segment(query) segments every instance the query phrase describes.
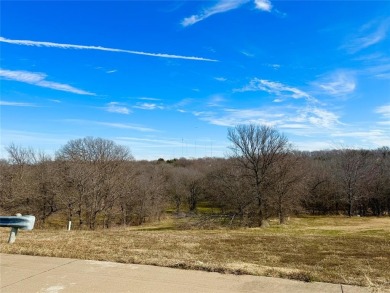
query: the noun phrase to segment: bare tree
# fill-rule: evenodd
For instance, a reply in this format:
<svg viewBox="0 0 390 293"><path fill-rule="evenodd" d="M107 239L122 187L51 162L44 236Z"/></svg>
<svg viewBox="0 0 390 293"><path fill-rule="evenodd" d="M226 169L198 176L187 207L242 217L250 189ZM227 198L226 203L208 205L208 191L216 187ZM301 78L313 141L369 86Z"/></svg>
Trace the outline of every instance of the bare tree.
<svg viewBox="0 0 390 293"><path fill-rule="evenodd" d="M11 210L18 209L18 212L38 214L37 221L44 223L48 216L57 211L55 196L52 183L52 171L51 173L52 163L51 158L47 156L42 152L36 151L31 148L26 148L12 144L6 148L9 156L10 168L10 172L8 179L10 179L8 198Z"/></svg>
<svg viewBox="0 0 390 293"><path fill-rule="evenodd" d="M168 177L166 173L165 166L146 163L141 163L136 167L138 172L136 174L133 183L134 187L131 195L132 211L134 215L134 222L139 225L148 221L159 220L167 207L167 187L166 185Z"/></svg>
<svg viewBox="0 0 390 293"><path fill-rule="evenodd" d="M57 159L60 159L74 161L80 161L96 163L101 162L110 162L128 160L132 160L133 158L130 151L127 147L121 146L110 140L100 138L86 137L85 138L73 140L70 141L60 149L57 153Z"/></svg>
<svg viewBox="0 0 390 293"><path fill-rule="evenodd" d="M301 199L302 207L312 214L318 214L337 213L342 206L341 196L337 190L330 157L326 159L319 157L310 157L306 166L307 179L306 184L306 191Z"/></svg>
<svg viewBox="0 0 390 293"><path fill-rule="evenodd" d="M271 188L272 198L271 200L275 208L278 215L280 224L286 223L287 216L292 211L298 209L299 200L305 189L305 171L302 158L296 154L291 154L278 161L274 164L272 172L273 172Z"/></svg>
<svg viewBox="0 0 390 293"><path fill-rule="evenodd" d="M212 204L214 206L220 209L222 213L231 215L231 224L237 216L240 220L241 224L246 224L247 217L253 203L252 188L247 176L243 176L242 168L237 168L232 159L220 160L214 162L212 170L207 176L206 189L206 194L207 198Z"/></svg>
<svg viewBox="0 0 390 293"><path fill-rule="evenodd" d="M10 163L13 164L20 166L29 165L31 165L37 162L37 153L31 148L26 148L19 146L18 146L13 143L12 143L5 149L8 153Z"/></svg>
<svg viewBox="0 0 390 293"><path fill-rule="evenodd" d="M204 185L203 187L204 174L199 170L193 167L187 167L182 174L182 179L184 183L186 201L187 199L188 209L190 213L196 213L198 204L200 200L204 193Z"/></svg>
<svg viewBox="0 0 390 293"><path fill-rule="evenodd" d="M356 210L355 203L363 197L363 186L366 184L370 174L368 161L370 153L362 150L357 150L345 149L341 150L336 158L336 173L339 179L340 185L340 189L345 198L348 206L347 210L348 216L352 216L355 210Z"/></svg>
<svg viewBox="0 0 390 293"><path fill-rule="evenodd" d="M367 152L367 157L364 168L364 176L361 183L358 185L359 193L357 206L359 210L359 214L362 215L372 214L378 216L388 213L389 215L390 207L390 147L382 147L382 148L372 151Z"/></svg>
<svg viewBox="0 0 390 293"><path fill-rule="evenodd" d="M35 211L39 214L39 219L44 225L47 218L59 210L58 202L56 194L55 181L55 164L51 160L47 159L43 156L39 156L39 160L31 170L32 176L31 189L32 197L32 201L31 205Z"/></svg>
<svg viewBox="0 0 390 293"><path fill-rule="evenodd" d="M268 205L266 195L266 191L270 184L270 172L273 166L277 161L282 160L289 150L289 146L287 138L276 130L268 126L262 126L251 124L247 125L239 125L228 130L228 138L232 144L230 148L232 152L232 157L236 159L238 166L245 170L247 174L250 178L254 187L254 197L257 202L257 215L258 225L262 227L268 226L267 218L269 217Z"/></svg>
<svg viewBox="0 0 390 293"><path fill-rule="evenodd" d="M167 185L167 189L168 195L175 208L175 213L180 215L181 209L185 200L185 192L186 194L185 188L186 188L184 180L185 174L186 169L180 166L176 167L177 166L173 166L167 170L169 175Z"/></svg>
<svg viewBox="0 0 390 293"><path fill-rule="evenodd" d="M75 179L79 196L85 202L85 213L90 229L96 228L96 224L98 214L103 212L105 221L109 216L109 212L120 195L113 191L119 175L117 171L123 163L133 159L128 148L116 144L112 141L100 138L87 137L82 139L71 140L57 152L57 160L69 161L72 165L77 165L80 169L78 173L80 177ZM82 215L81 206L81 202L79 202L80 206L79 214L80 220Z"/></svg>

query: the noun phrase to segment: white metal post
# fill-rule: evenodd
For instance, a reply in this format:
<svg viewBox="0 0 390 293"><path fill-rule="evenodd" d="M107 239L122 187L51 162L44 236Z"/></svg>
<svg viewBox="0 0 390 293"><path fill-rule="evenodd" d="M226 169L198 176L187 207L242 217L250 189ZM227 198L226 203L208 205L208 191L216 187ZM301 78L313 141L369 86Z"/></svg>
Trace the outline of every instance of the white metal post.
<svg viewBox="0 0 390 293"><path fill-rule="evenodd" d="M18 231L18 228L16 227L12 227L11 230L9 237L8 243L12 244L13 243L15 242ZM18 212L15 216L19 217L23 216L19 213Z"/></svg>

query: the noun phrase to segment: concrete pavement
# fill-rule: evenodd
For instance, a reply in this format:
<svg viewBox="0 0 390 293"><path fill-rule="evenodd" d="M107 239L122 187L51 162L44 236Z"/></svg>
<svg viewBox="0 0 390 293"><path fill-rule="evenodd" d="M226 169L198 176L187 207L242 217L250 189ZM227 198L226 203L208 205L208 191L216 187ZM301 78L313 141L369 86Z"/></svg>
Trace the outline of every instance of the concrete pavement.
<svg viewBox="0 0 390 293"><path fill-rule="evenodd" d="M321 283L314 282L308 283L284 279L243 275L232 275L158 267L153 266L126 264L61 258L41 257L18 255L0 254L0 292L44 292L48 293L67 292L157 292L161 293L192 292L196 293L227 292L266 292L311 293L315 292L328 293L364 293L371 291L367 288L357 287L337 284Z"/></svg>

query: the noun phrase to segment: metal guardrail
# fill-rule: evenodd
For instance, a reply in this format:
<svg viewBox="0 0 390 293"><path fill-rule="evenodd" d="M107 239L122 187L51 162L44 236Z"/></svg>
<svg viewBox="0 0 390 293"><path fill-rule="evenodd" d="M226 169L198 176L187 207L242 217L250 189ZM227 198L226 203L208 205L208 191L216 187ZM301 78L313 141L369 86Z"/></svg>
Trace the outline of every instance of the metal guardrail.
<svg viewBox="0 0 390 293"><path fill-rule="evenodd" d="M9 238L8 243L14 243L16 239L16 236L18 232L18 229L25 230L32 230L34 226L35 220L35 216L29 215L22 216L21 214L17 214L14 216L0 216L0 227L11 227L11 230Z"/></svg>

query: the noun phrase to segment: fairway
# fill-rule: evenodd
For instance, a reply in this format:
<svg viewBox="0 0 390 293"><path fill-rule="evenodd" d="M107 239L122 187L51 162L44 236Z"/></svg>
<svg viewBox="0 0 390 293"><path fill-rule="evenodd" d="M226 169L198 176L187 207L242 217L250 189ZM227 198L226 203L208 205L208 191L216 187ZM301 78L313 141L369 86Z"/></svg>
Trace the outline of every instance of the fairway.
<svg viewBox="0 0 390 293"><path fill-rule="evenodd" d="M124 263L144 264L238 274L244 274L279 277L304 281L315 281L367 286L380 289L390 289L390 218L303 217L291 219L287 225L281 225L271 222L271 227L266 229L256 228L227 229L223 228L210 230L198 229L186 230L178 229L176 221L168 220L157 225L150 225L131 228L118 228L106 230L88 231L43 230L37 229L30 232L22 231L13 245L7 245L8 229L1 229L1 247L0 252L5 253L47 256L109 261Z"/></svg>

